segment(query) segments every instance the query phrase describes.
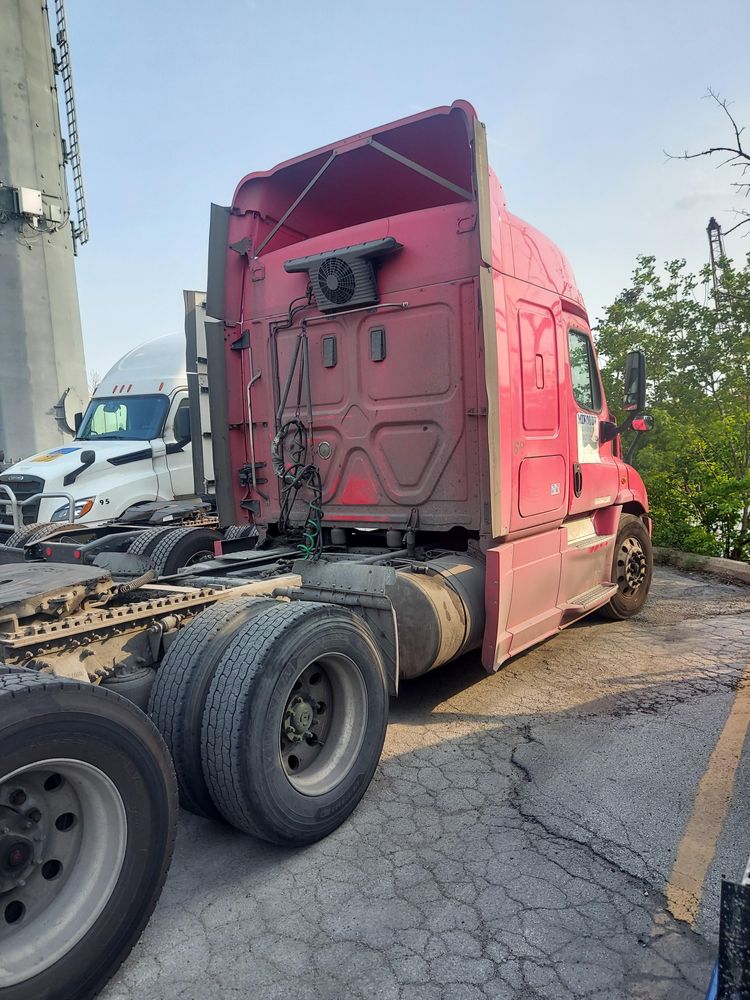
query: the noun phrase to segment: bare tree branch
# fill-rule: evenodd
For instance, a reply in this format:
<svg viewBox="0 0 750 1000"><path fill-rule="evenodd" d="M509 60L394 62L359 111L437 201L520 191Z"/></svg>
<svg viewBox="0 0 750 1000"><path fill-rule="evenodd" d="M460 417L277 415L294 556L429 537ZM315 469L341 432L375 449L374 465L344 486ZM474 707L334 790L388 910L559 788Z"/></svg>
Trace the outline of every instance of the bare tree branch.
<svg viewBox="0 0 750 1000"><path fill-rule="evenodd" d="M732 154L721 165L737 160L746 162L735 164L742 167L744 172L750 165L750 153L742 146L742 135L745 130L744 126L740 127L729 109L729 103L727 99L722 97L710 87L704 96L713 100L723 111L731 123L735 138L735 145L710 147L699 151L690 153L686 150L681 154L671 154L665 150L668 159L691 159L708 156L721 152Z"/></svg>
<svg viewBox="0 0 750 1000"><path fill-rule="evenodd" d="M740 151L742 149L741 140L741 136L744 131L744 126L739 128L733 116L729 110L729 103L726 99L722 99L719 94L709 87L707 90L707 97L711 97L723 110L729 119L735 133L737 147Z"/></svg>
<svg viewBox="0 0 750 1000"><path fill-rule="evenodd" d="M690 160L705 157L711 157L716 153L730 154L717 165L717 169L724 166L739 167L743 178L750 167L750 151L743 147L742 138L745 128L739 126L729 107L729 102L726 98L722 98L718 92L709 87L704 97L713 100L722 110L731 124L735 142L735 146L716 146L693 152L685 151L681 154L671 154L665 150L665 155L670 159ZM750 213L743 211L736 211L742 218L732 226L724 231L725 236L750 223ZM750 197L750 182L746 181L732 182L730 186L736 189L738 193L746 197Z"/></svg>
<svg viewBox="0 0 750 1000"><path fill-rule="evenodd" d="M722 230L725 236L730 234L738 229L743 226L747 225L750 221L750 213L744 212L737 212L744 217L728 229Z"/></svg>

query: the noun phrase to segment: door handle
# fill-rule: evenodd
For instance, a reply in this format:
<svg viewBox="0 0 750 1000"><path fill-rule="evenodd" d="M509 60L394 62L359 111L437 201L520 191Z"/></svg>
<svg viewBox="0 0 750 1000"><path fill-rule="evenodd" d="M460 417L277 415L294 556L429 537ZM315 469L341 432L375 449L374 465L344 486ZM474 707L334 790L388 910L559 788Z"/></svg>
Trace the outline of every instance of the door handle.
<svg viewBox="0 0 750 1000"><path fill-rule="evenodd" d="M583 489L582 472L580 465L576 462L573 466L573 479L574 493L575 497L580 497Z"/></svg>

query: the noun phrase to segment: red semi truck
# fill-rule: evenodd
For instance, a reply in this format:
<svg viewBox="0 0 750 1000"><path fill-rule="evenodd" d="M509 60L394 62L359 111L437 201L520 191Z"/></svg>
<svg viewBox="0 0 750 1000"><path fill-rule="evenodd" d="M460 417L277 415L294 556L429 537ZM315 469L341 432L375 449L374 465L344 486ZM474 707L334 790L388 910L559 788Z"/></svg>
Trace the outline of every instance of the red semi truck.
<svg viewBox="0 0 750 1000"><path fill-rule="evenodd" d="M322 148L241 180L229 209L212 208L207 311L208 385L219 522L257 528L257 548L240 536L217 543L217 556L157 580L144 557L98 546L93 565L18 562L6 549L0 596L0 702L11 707L0 727L0 746L12 747L12 769L0 772L0 895L6 924L0 924L0 984L14 997L89 996L126 954L151 910L167 870L175 804L162 743L144 715L111 692L142 701L170 750L183 806L281 844L306 844L330 833L349 815L368 787L384 744L389 699L403 682L478 648L487 671L594 610L619 620L638 612L646 599L653 571L648 502L642 480L621 457L620 432L607 409L585 307L566 259L550 240L508 211L500 184L488 165L484 128L469 103L458 101ZM644 358L636 351L629 358L625 381L629 428L646 427ZM155 528L154 544L174 546L200 527ZM75 893L43 882L50 864L69 873ZM104 962L85 943L102 934ZM89 848L67 835L83 828ZM96 817L110 817L98 839Z"/></svg>
<svg viewBox="0 0 750 1000"><path fill-rule="evenodd" d="M389 531L398 549L406 537L422 549L441 549L467 565L460 575L471 583L460 613L472 645L481 634L484 666L495 671L503 660L595 608L606 607L616 618L632 614L645 600L650 572L648 500L641 476L624 462L607 410L585 306L566 258L549 239L508 211L501 186L488 164L484 128L469 103L458 101L315 151L241 180L226 218L226 240L219 218L213 234L208 313L222 321L215 334L225 345L227 446L223 466L232 470L218 495L221 520L252 519L269 541L317 517L312 491L322 505L325 542L387 544ZM287 463L309 469L302 488L290 483L288 470L274 483L279 458L273 446L297 435L305 460ZM633 378L644 374L633 366L628 407L643 405ZM409 662L407 676L428 666ZM435 638L447 625L438 615Z"/></svg>

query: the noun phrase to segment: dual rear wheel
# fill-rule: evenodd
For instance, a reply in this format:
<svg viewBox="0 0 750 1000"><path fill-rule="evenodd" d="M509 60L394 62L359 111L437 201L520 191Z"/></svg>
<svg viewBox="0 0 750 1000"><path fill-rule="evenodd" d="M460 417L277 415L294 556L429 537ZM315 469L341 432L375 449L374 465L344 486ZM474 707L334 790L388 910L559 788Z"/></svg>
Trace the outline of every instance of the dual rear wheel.
<svg viewBox="0 0 750 1000"><path fill-rule="evenodd" d="M388 690L384 664L372 634L362 618L348 609L314 602L282 602L263 598L221 602L196 617L176 638L156 675L149 711L172 752L183 806L202 815L219 815L239 829L275 843L297 845L313 842L333 831L353 810L369 785L382 751L388 715Z"/></svg>
<svg viewBox="0 0 750 1000"><path fill-rule="evenodd" d="M173 575L183 568L213 558L215 542L221 540L222 536L218 531L210 528L182 527L172 525L167 527L158 527L146 530L131 544L128 550L130 554L146 556L159 577Z"/></svg>

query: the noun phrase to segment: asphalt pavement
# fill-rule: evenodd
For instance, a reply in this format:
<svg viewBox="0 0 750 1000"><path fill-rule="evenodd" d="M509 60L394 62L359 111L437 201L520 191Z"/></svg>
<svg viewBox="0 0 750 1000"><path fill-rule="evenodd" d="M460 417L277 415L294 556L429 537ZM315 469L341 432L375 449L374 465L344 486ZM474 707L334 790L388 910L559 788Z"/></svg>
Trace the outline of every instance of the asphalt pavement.
<svg viewBox="0 0 750 1000"><path fill-rule="evenodd" d="M653 1000L698 1000L704 997L716 949L720 876L739 878L750 850L750 747L746 738L750 692L750 590L660 567L644 613L625 623L586 620L486 677L475 655L409 684L393 704L385 751L375 781L352 817L328 839L305 850L286 850L259 843L225 826L182 813L174 862L160 903L140 942L101 997L105 1000L206 1000L349 1000L542 1000L642 998Z"/></svg>

